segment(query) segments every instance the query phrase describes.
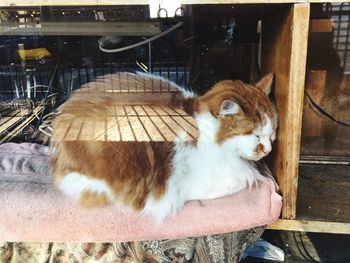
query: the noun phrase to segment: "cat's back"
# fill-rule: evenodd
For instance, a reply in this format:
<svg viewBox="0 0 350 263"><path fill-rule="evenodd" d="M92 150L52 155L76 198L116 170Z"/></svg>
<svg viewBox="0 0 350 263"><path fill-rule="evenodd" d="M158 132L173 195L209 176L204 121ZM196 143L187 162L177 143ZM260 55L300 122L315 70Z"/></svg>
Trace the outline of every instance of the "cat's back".
<svg viewBox="0 0 350 263"><path fill-rule="evenodd" d="M120 155L126 156L131 154L135 156L143 152L148 152L145 148L147 143L154 149L152 137L148 135L147 129L143 120L139 115L139 110L143 111L144 118L149 122L151 117L147 114L157 113L153 109L163 109L176 101L177 97L181 97L174 83L153 75L144 74L122 73L107 75L86 84L79 89L75 90L67 101L61 105L53 122L53 133L51 139L51 147L62 160L67 154L66 158L75 159L73 155L88 153L91 160L93 153L104 152L108 149L117 148ZM95 159L102 155L96 155Z"/></svg>
<svg viewBox="0 0 350 263"><path fill-rule="evenodd" d="M139 131L135 125L143 125L135 110L141 106L145 108L169 105L178 92L168 89L172 83L153 76L124 73L120 73L106 76L89 83L80 89L75 91L69 99L61 106L53 124L53 133L51 141L51 147L53 152L51 160L51 171L59 188L66 194L76 193L75 198L89 197L88 199L98 200L99 196L91 196L91 192L83 192L82 189L90 189L94 192L103 192L108 200L114 199L113 195L118 195L121 202L129 205L137 209L143 208L147 198L151 193L154 198L162 196L165 191L167 179L171 173L171 162L173 154L173 143L169 141L163 141L141 140L137 135L147 136ZM74 184L79 185L81 189L70 189Z"/></svg>
<svg viewBox="0 0 350 263"><path fill-rule="evenodd" d="M81 117L98 118L111 116L120 113L120 107L127 105L137 105L141 104L146 105L150 104L152 105L167 106L173 102L179 95L176 84L159 77L152 75L144 74L122 73L114 73L116 74L106 75L84 85L80 88L74 91L71 96L60 108L56 119L60 119L60 116L77 118Z"/></svg>

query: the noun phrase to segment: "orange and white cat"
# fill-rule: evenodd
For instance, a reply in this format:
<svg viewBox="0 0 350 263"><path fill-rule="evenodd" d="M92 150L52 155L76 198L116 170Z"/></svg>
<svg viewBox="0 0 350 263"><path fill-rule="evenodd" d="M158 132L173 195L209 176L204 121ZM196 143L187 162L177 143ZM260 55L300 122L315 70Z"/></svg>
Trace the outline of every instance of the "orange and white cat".
<svg viewBox="0 0 350 263"><path fill-rule="evenodd" d="M141 73L119 73L119 85L125 85L126 78L128 85L142 85L146 87L153 86L178 89L182 94L183 103L179 105L196 120L200 136L192 142L183 140L183 134L179 133L175 142L145 142L79 141L52 141L51 146L53 152L51 162L52 173L58 188L66 195L75 201L85 206L95 206L114 205L128 208L153 215L159 223L171 214L175 214L188 200L213 199L238 192L265 178L257 170L254 163L267 155L270 151L276 136L277 114L275 107L268 97L273 79L272 74L265 76L255 85L246 84L238 80L226 80L219 82L201 97L188 90L158 76ZM107 115L114 100L113 95L107 95L91 90L88 96L83 96L79 90L61 107L54 123L54 135L56 130L56 124L63 118L100 118Z"/></svg>

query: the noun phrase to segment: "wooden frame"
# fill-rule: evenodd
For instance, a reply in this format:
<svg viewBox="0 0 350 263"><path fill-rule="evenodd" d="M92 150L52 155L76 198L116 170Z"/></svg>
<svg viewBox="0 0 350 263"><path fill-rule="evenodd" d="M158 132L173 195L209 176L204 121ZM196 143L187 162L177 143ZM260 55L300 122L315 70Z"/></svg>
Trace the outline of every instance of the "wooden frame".
<svg viewBox="0 0 350 263"><path fill-rule="evenodd" d="M15 6L53 6L82 6L80 5L89 6L117 5L148 5L150 1L146 0L136 0L132 1L128 0L71 0L62 0L58 1L52 0L2 0L0 6L14 7ZM314 3L335 2L339 2L338 0L329 0L325 1L321 0L182 0L181 3L186 5L195 4L275 4L298 3ZM340 2L350 2L350 0L344 0Z"/></svg>
<svg viewBox="0 0 350 263"><path fill-rule="evenodd" d="M328 222L319 221L303 220L288 220L280 219L274 223L267 226L267 229L276 230L285 230L292 231L309 232L324 233L345 234L350 234L350 223Z"/></svg>
<svg viewBox="0 0 350 263"><path fill-rule="evenodd" d="M276 102L279 113L279 126L278 137L272 157L273 161L271 168L273 173L277 178L283 198L282 218L287 219L295 219L296 215L296 201L298 177L299 153L300 149L301 123L303 103L303 96L305 75L308 32L310 5L302 3L292 5L279 13L262 22L262 39L263 43L262 54L262 68L265 73L270 72L275 72L275 92Z"/></svg>

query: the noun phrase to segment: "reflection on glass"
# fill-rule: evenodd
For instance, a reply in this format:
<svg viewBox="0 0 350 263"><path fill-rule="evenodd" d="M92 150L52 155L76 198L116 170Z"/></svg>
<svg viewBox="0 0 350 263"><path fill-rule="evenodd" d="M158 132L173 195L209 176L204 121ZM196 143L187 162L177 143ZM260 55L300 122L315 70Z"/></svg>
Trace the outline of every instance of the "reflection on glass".
<svg viewBox="0 0 350 263"><path fill-rule="evenodd" d="M305 104L303 118L302 144L301 153L304 156L350 156L350 127L346 125L350 123L350 24L350 3L343 3L341 4L314 5L311 10L311 17L306 82Z"/></svg>
<svg viewBox="0 0 350 263"><path fill-rule="evenodd" d="M68 99L73 91L93 81L99 81L104 83L106 90L113 91L120 89L114 74L121 72L149 72L170 80L182 86L190 87L199 93L203 93L219 80L239 78L247 82L256 82L259 78L259 68L258 64L260 35L257 22L266 16L262 7L256 6L210 5L184 6L175 17L156 19L150 19L148 6L135 6L9 8L0 9L0 143L8 141L34 141L47 144L53 129L51 123L58 107ZM154 98L163 99L161 93L171 94L171 90L157 91L157 86L152 88ZM141 87L127 87L127 93L148 93ZM104 52L112 49L112 53Z"/></svg>

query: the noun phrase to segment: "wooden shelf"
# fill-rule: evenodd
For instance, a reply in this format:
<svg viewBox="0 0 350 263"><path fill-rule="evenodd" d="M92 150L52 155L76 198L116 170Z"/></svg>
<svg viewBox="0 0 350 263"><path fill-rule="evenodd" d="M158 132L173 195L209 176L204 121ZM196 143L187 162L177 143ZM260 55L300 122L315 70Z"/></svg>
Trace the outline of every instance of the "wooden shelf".
<svg viewBox="0 0 350 263"><path fill-rule="evenodd" d="M192 117L187 115L184 111L178 108L154 105L117 105L113 107L113 111L110 112L109 117L96 120L95 118L72 119L68 117L65 121L65 114L61 115L61 122L55 124L56 131L52 140L57 141L121 141L125 142L132 141L152 141L157 142L174 141L181 130L185 132L184 140L191 140L198 137L198 131L196 126L196 122Z"/></svg>
<svg viewBox="0 0 350 263"><path fill-rule="evenodd" d="M280 219L274 223L267 226L267 229L276 230L285 230L292 231L309 232L323 233L344 234L350 234L350 223L328 222L323 221L301 220L286 220Z"/></svg>
<svg viewBox="0 0 350 263"><path fill-rule="evenodd" d="M268 226L269 229L299 231L327 233L344 234L350 234L350 172L349 165L335 165L305 164L301 164L299 174L297 209L297 213L296 220L287 220L281 219L274 223Z"/></svg>
<svg viewBox="0 0 350 263"><path fill-rule="evenodd" d="M127 0L74 0L70 1L66 0L57 1L51 0L2 0L0 6L24 6L63 6L95 6L118 5L148 5L150 1L146 0L137 0L133 1ZM275 4L298 3L310 3L349 2L349 0L342 1L332 0L325 1L319 0L183 0L182 4L186 5L195 4Z"/></svg>

